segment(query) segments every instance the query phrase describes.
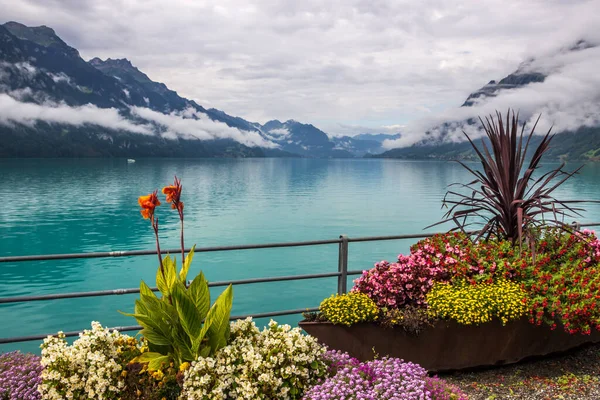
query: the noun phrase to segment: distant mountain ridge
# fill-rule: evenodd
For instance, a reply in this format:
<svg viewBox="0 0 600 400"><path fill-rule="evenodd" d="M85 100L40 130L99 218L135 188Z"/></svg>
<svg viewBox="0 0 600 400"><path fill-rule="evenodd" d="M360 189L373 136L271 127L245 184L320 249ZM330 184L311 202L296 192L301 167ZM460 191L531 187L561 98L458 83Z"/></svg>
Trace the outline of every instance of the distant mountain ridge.
<svg viewBox="0 0 600 400"><path fill-rule="evenodd" d="M0 97L0 106L5 103L10 107L39 106L27 108L32 115L29 120L0 124L0 157L30 156L53 157L83 156L254 157L272 156L303 157L353 157L362 155L362 151L353 152L353 148L341 148L322 131L312 125L291 120L284 122L273 120L263 125L234 116L213 108L207 109L193 101L182 97L162 83L154 81L127 59L101 59L96 57L87 62L81 58L78 51L67 44L48 26L28 27L17 22L8 22L0 26ZM80 121L76 114L94 114L90 121ZM57 115L69 107L75 108L71 116ZM189 125L190 120L197 121L206 119L205 124ZM54 119L43 120L50 113ZM104 111L116 110L116 114Z"/></svg>
<svg viewBox="0 0 600 400"><path fill-rule="evenodd" d="M331 139L335 144L335 148L346 151L361 156L376 155L384 152L383 142L386 140L391 140L398 139L402 136L399 134L390 135L386 134L361 134L350 137L350 136L335 137Z"/></svg>

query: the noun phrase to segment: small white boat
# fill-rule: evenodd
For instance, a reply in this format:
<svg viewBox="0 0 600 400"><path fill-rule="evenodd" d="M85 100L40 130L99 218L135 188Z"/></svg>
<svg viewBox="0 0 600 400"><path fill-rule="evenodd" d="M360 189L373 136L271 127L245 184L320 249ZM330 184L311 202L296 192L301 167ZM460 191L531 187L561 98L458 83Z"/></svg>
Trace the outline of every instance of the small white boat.
<svg viewBox="0 0 600 400"><path fill-rule="evenodd" d="M127 159L127 163L135 163L135 159Z"/></svg>

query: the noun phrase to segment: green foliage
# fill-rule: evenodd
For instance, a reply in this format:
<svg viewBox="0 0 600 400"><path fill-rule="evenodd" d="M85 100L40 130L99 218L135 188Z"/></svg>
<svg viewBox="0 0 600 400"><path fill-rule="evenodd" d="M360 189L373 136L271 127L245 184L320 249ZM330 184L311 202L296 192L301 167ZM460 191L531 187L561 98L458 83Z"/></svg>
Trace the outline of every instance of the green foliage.
<svg viewBox="0 0 600 400"><path fill-rule="evenodd" d="M329 321L335 324L341 324L349 326L356 323L363 322L373 321L378 318L379 310L374 301L367 295L363 293L351 292L351 293L339 295L335 294L321 302L319 309L323 316Z"/></svg>
<svg viewBox="0 0 600 400"><path fill-rule="evenodd" d="M229 319L233 298L233 290L230 284L210 307L210 293L207 282L202 272L187 286L187 276L194 253L194 247L183 261L181 271L177 273L175 261L169 256L165 257L157 272L156 283L161 295L160 299L142 280L140 287L140 299L135 301L134 313L122 313L125 315L134 317L143 328L140 332L148 341L150 350L136 358L135 362L148 363L149 370L159 370L161 365L173 362L176 368L183 363L195 361L200 356L204 357L215 354L217 350L225 346L229 336Z"/></svg>

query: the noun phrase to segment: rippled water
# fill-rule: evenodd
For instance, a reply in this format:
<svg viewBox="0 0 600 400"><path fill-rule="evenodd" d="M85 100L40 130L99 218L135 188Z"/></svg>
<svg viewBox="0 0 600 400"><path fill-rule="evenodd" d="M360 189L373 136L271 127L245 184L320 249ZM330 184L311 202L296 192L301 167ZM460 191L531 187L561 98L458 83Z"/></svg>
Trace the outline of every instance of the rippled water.
<svg viewBox="0 0 600 400"><path fill-rule="evenodd" d="M120 250L154 249L153 235L149 223L140 216L136 197L170 183L175 173L183 180L186 217L186 245L206 246L325 239L334 239L344 233L351 237L419 232L442 217L441 201L447 185L457 181L466 182L470 176L455 163L388 160L312 160L308 159L178 160L142 159L131 165L124 160L69 159L65 160L0 160L0 256ZM137 287L141 278L153 285L157 262L154 256L141 257L12 263L0 263L0 297ZM0 305L1 337L76 330L88 327L92 319L111 326L136 324L134 320L118 314L116 309L131 310L136 295L126 295ZM192 265L192 275L202 269L210 281L307 273L332 272L337 269L337 245L311 247L238 251L197 254ZM234 314L313 307L336 289L335 278L239 286L234 288ZM398 253L407 251L412 241L350 244L349 265L350 269L368 269L377 260L395 258ZM590 164L558 193L561 197L600 200L600 165ZM162 206L159 210L162 247L178 248L179 228L177 214ZM600 221L600 205L589 205L582 221ZM34 350L39 343L0 346L0 351L15 349ZM277 317L281 322L296 323L299 317Z"/></svg>

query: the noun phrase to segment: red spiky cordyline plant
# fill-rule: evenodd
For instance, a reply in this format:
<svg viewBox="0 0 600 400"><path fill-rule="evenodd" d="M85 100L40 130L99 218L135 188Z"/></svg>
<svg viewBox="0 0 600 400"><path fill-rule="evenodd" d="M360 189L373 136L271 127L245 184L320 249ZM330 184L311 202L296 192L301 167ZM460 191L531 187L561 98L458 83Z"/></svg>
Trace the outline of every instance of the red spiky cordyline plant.
<svg viewBox="0 0 600 400"><path fill-rule="evenodd" d="M546 225L555 225L569 230L568 225L563 222L566 217L580 216L581 208L573 207L569 203L580 203L584 200L557 200L551 195L559 186L578 172L582 166L571 172L564 171L564 163L557 168L543 174L537 180L533 177L542 157L547 151L553 136L550 129L543 137L527 165L526 157L539 117L523 143L525 124L519 129L518 115L509 109L504 124L501 113L496 112L496 118L491 115L483 120L479 118L489 142L489 148L483 138L479 149L467 134L463 132L475 151L484 171L474 170L461 161L457 161L474 176L474 180L466 184L455 184L471 191L470 195L451 190L447 191L443 201L443 207L449 207L444 219L433 226L453 220L458 226L452 229L466 231L466 227L475 224L483 225L475 239L495 237L521 243L524 232L529 232L530 228ZM552 215L549 220L545 215ZM474 218L475 222L467 222Z"/></svg>

